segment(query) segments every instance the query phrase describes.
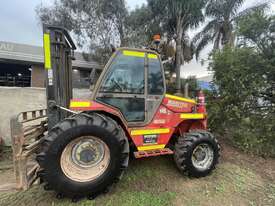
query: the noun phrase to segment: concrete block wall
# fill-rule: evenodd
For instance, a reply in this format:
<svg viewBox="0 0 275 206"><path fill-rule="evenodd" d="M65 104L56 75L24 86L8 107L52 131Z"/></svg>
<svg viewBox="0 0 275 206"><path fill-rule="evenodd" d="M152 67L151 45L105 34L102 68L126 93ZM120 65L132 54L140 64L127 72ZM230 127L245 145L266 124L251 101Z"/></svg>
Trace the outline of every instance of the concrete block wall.
<svg viewBox="0 0 275 206"><path fill-rule="evenodd" d="M2 137L4 141L5 145L10 145L11 141L10 136L10 121L11 117L18 114L23 111L27 111L35 109L42 109L46 107L45 89L39 88L28 88L6 87L0 87L0 137Z"/></svg>
<svg viewBox="0 0 275 206"><path fill-rule="evenodd" d="M0 87L0 136L4 141L5 145L11 145L10 130L10 121L11 117L20 113L20 112L46 108L46 97L45 88L29 88L7 87ZM74 89L73 93L74 98L87 99L91 99L91 91L84 89Z"/></svg>

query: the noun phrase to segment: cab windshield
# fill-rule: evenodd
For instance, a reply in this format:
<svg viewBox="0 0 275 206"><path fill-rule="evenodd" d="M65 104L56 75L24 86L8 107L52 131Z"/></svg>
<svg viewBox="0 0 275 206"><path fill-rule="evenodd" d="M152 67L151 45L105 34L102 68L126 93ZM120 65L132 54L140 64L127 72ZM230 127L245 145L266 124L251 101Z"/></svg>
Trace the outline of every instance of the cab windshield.
<svg viewBox="0 0 275 206"><path fill-rule="evenodd" d="M145 62L144 57L134 56L125 55L123 52L119 51L112 63L110 67L109 71L104 80L101 88L99 92L108 93L119 93L140 94L144 94L144 66Z"/></svg>

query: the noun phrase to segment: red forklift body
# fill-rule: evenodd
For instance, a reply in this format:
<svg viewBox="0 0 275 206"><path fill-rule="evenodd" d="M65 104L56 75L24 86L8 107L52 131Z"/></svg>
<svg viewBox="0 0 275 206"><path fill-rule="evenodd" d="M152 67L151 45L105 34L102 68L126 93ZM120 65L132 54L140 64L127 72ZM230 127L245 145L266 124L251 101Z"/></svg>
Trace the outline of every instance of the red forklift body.
<svg viewBox="0 0 275 206"><path fill-rule="evenodd" d="M180 135L194 129L206 129L207 125L205 105L200 103L203 98L203 93L200 93L199 103L191 99L166 94L164 70L161 61L160 56L154 51L141 49L119 48L112 56L103 71L94 89L92 100L88 100L72 99L70 106L70 110L91 112L95 111L105 113L105 115L109 115L115 116L124 129L130 141L134 143L137 151L148 151L155 150L162 151L169 142L173 134Z"/></svg>
<svg viewBox="0 0 275 206"><path fill-rule="evenodd" d="M112 114L119 118L127 132L128 137L133 141L138 151L142 151L159 149L163 149L168 143L173 134L182 134L191 130L196 129L203 129L205 130L207 126L206 113L198 113L194 112L198 106L195 100L188 99L171 95L166 94L163 99L153 118L149 124L139 127L133 127L128 125L127 122L121 112L115 108L110 107L96 101L83 100L77 99L73 99L70 105L70 109L77 111L92 111L103 112L107 113Z"/></svg>

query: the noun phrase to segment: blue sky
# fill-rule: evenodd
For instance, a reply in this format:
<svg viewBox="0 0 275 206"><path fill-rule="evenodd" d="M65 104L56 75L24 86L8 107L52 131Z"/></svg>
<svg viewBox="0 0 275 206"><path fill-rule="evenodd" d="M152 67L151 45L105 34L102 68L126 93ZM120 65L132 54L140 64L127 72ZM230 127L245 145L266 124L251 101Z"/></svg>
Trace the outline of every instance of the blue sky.
<svg viewBox="0 0 275 206"><path fill-rule="evenodd" d="M2 0L0 10L0 41L5 41L26 44L42 46L42 30L35 13L35 9L37 5L43 3L43 5L49 5L54 0ZM206 66L202 67L198 62L193 61L189 64L187 64L182 67L182 72L181 76L196 75L200 77L208 74ZM141 5L147 1L145 0L126 0L129 9L133 9L136 7ZM244 6L248 6L256 1L253 0L247 0L248 3ZM272 5L272 11L275 11L275 2ZM204 56L207 56L207 49L204 53ZM256 0L257 1L261 0Z"/></svg>

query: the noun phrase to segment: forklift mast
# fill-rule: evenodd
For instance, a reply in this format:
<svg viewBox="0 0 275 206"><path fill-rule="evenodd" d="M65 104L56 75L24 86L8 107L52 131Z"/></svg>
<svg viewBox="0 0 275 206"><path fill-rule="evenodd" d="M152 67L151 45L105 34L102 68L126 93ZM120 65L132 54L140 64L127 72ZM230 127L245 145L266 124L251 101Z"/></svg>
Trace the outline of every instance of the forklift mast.
<svg viewBox="0 0 275 206"><path fill-rule="evenodd" d="M72 60L74 60L74 50L76 50L76 47L68 32L65 28L55 26L43 25L44 56L46 79L47 110L48 122L48 128L50 129L56 125L59 122L68 116L68 112L60 108L68 108L72 97Z"/></svg>

